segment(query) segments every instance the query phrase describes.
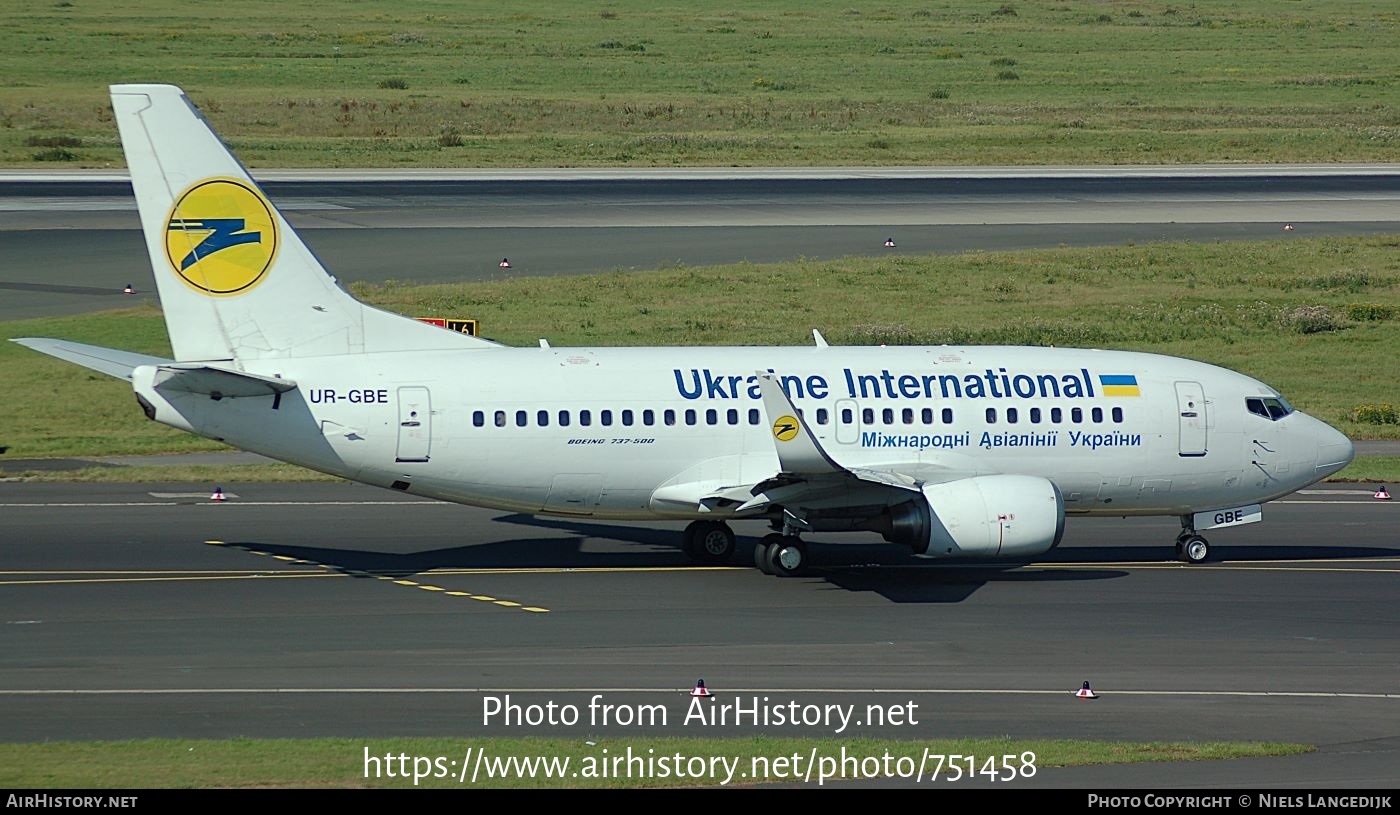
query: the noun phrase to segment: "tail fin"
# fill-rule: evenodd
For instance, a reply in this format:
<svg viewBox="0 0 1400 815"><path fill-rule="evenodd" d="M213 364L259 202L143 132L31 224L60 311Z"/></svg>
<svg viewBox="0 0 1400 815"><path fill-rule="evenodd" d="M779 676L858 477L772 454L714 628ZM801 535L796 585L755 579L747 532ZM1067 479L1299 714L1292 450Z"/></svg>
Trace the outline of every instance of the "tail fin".
<svg viewBox="0 0 1400 815"><path fill-rule="evenodd" d="M242 360L333 355L381 351L491 347L495 344L364 306L339 287L179 88L166 85L112 85L112 103L176 360Z"/></svg>

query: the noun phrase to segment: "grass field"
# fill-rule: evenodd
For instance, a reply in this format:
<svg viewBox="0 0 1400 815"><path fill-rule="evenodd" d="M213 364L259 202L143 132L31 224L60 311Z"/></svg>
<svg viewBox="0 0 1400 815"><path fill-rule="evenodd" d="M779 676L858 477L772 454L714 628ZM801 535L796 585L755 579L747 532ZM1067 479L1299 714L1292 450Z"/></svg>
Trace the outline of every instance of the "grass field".
<svg viewBox="0 0 1400 815"><path fill-rule="evenodd" d="M1400 150L1400 7L1390 0L1239 0L1229 3L1069 0L1052 3L942 0L871 5L827 0L754 0L735 6L627 0L591 4L536 0L486 4L417 0L389 4L344 0L302 5L233 0L211 5L157 0L49 0L0 6L0 166L121 166L106 94L110 82L168 82L184 86L244 161L255 167L371 166L828 165L1394 161Z"/></svg>
<svg viewBox="0 0 1400 815"><path fill-rule="evenodd" d="M925 749L935 754L987 757L1015 756L1011 766L1020 773L1022 753L1034 752L1034 772L1053 767L1219 759L1300 754L1314 749L1300 744L1220 742L1188 743L1118 743L1060 740L1028 741L1011 739L890 741L857 738L843 741L757 737L732 739L694 738L608 739L591 746L580 739L507 738L356 740L341 739L192 741L166 740L32 744L0 744L0 786L37 789L76 789L218 787L376 787L407 788L415 786L409 758L409 777L365 778L365 756L442 757L447 776L458 773L446 762L461 759L469 746L492 757L566 757L579 778L525 780L515 777L463 784L455 777L422 778L417 787L663 787L717 785L721 778L588 778L588 759L599 763L630 748L639 755L721 756L739 760L739 771L751 774L734 783L792 780L790 775L754 775L751 759L798 755L806 759L814 747L820 755L839 755L843 745L848 755L912 757L905 767L917 767ZM420 772L437 772L430 761Z"/></svg>
<svg viewBox="0 0 1400 815"><path fill-rule="evenodd" d="M1077 346L1155 351L1207 361L1245 372L1275 386L1297 405L1357 438L1400 438L1400 378L1393 372L1400 341L1400 236L1334 239L1281 238L1264 242L1190 243L810 261L511 280L467 285L355 285L361 299L404 314L455 314L482 320L486 334L512 345L533 345L539 336L564 345L806 345L815 326L837 344L995 344ZM209 442L145 420L125 383L0 341L0 374L10 386L0 390L0 445L11 458L132 454L220 449ZM0 323L0 338L47 336L154 354L169 354L162 316L148 308L81 316ZM770 287L775 278L790 282L781 309L774 309Z"/></svg>

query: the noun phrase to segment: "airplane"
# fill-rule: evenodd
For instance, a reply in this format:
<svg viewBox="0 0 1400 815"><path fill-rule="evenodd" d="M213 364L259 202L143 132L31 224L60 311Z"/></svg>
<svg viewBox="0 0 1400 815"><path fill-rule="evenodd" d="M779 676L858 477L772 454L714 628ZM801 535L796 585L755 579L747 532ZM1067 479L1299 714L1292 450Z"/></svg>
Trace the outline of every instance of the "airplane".
<svg viewBox="0 0 1400 815"><path fill-rule="evenodd" d="M1139 352L1039 347L830 346L817 329L806 347L551 347L510 347L362 305L336 283L179 87L153 85L112 85L111 97L174 357L170 359L52 339L17 339L29 348L130 382L141 410L152 420L303 467L413 495L522 513L633 521L688 520L680 543L695 562L717 564L735 558L735 521L766 522L769 531L752 550L754 564L766 573L792 577L810 568L806 533L872 531L926 559L957 562L1030 561L1061 544L1067 516L1177 516L1176 557L1191 564L1208 560L1211 546L1201 532L1260 521L1263 505L1340 471L1355 455L1348 437L1292 406L1276 389L1243 374L1197 361Z"/></svg>

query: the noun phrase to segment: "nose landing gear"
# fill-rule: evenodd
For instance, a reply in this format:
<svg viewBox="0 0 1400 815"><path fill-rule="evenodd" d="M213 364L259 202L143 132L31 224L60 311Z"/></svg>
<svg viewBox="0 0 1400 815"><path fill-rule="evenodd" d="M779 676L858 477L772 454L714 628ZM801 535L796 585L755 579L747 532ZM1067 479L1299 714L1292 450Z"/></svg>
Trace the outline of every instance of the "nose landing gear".
<svg viewBox="0 0 1400 815"><path fill-rule="evenodd" d="M1206 538L1196 533L1192 516L1183 516L1182 521L1183 528L1175 543L1176 555L1177 559L1187 564L1198 564L1206 562L1210 555L1210 545Z"/></svg>

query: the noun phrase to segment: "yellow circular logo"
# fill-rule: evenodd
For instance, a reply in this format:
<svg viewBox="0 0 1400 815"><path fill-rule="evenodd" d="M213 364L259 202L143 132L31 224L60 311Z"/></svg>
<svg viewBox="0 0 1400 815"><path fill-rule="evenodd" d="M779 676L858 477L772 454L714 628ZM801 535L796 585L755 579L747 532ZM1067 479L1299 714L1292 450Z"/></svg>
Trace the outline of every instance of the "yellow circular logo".
<svg viewBox="0 0 1400 815"><path fill-rule="evenodd" d="M202 181L188 189L176 202L168 220L165 242L167 257L172 269L185 283L206 294L219 296L234 295L249 290L262 280L275 259L279 246L277 220L271 206L261 194L245 182L233 179L218 178Z"/></svg>
<svg viewBox="0 0 1400 815"><path fill-rule="evenodd" d="M800 426L796 418L790 415L784 415L777 420L773 425L773 434L780 441L789 441L793 439L797 436Z"/></svg>

